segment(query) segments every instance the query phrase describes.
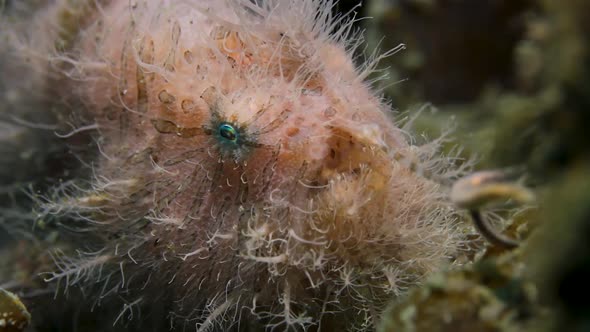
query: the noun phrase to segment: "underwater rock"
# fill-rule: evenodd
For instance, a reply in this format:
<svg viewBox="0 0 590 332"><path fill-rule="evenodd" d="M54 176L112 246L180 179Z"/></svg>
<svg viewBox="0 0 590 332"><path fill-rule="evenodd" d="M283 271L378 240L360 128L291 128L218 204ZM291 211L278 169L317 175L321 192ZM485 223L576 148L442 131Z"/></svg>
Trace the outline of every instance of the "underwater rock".
<svg viewBox="0 0 590 332"><path fill-rule="evenodd" d="M24 305L16 295L0 288L0 331L5 332L22 332L29 324L31 320L31 316Z"/></svg>
<svg viewBox="0 0 590 332"><path fill-rule="evenodd" d="M533 282L527 277L526 266L521 257L520 250L497 255L491 254L467 268L437 274L425 282L422 286L411 291L406 298L391 306L384 316L379 331L384 332L397 331L401 332L410 331L420 332L433 331L438 332L449 331L523 331L532 330L543 311L538 302L536 289Z"/></svg>

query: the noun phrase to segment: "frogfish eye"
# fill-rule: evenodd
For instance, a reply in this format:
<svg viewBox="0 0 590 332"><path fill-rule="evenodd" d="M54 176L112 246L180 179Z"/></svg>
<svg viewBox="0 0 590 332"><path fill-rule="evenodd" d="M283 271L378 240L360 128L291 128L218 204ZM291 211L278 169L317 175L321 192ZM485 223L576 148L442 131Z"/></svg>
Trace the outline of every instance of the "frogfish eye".
<svg viewBox="0 0 590 332"><path fill-rule="evenodd" d="M236 128L230 124L224 123L219 126L219 135L225 139L229 140L230 141L235 142L237 139L238 134Z"/></svg>

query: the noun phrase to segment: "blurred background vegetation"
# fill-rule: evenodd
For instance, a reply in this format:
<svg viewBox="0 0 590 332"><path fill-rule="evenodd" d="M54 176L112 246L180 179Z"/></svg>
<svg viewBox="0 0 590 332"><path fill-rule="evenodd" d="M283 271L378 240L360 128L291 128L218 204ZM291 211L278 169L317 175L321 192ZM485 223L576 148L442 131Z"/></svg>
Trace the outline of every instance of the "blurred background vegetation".
<svg viewBox="0 0 590 332"><path fill-rule="evenodd" d="M554 1L548 0L368 0L360 9L361 15L374 18L359 22L366 31L368 50L377 46L386 50L403 43L407 49L383 61L382 66L389 76L381 85L397 111L414 111L428 105L416 124L416 131L433 138L442 131L441 125L453 119L457 128L451 136L464 148L464 157L478 155L477 169L516 169L538 196L537 207L515 217L507 232L525 236L523 247L509 252L489 248L464 268L439 274L404 298L394 300L381 326L383 331L590 331L590 305L586 300L590 294L590 246L587 240L590 236L590 19L590 2L583 0ZM344 11L353 8L359 1L342 1L339 8Z"/></svg>

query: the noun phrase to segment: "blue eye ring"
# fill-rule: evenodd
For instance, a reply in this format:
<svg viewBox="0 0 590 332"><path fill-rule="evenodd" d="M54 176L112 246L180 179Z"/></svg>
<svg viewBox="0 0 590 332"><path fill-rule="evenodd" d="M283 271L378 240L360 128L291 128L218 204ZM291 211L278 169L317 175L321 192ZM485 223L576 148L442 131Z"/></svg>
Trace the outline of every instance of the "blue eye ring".
<svg viewBox="0 0 590 332"><path fill-rule="evenodd" d="M256 135L251 133L248 133L244 125L217 118L214 118L210 126L205 127L205 132L208 134L213 136L213 143L223 158L232 158L236 161L242 161L251 153L253 149L260 145L255 141Z"/></svg>
<svg viewBox="0 0 590 332"><path fill-rule="evenodd" d="M232 125L228 123L221 123L218 128L218 132L219 136L231 142L237 142L239 134L237 129Z"/></svg>

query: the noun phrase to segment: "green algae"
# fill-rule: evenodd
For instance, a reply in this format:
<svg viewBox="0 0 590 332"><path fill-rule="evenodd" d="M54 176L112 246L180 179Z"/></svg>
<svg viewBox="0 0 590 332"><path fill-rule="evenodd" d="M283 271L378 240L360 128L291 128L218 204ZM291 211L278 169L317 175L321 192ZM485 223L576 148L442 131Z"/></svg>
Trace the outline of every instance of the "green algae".
<svg viewBox="0 0 590 332"><path fill-rule="evenodd" d="M590 250L587 246L590 198L589 181L590 137L587 128L590 123L590 25L586 17L590 4L584 1L528 1L511 3L519 8L515 21L523 27L510 38L511 59L503 72L507 80L499 81L491 75L483 83L456 76L450 80L463 79L480 88L466 98L456 99L458 92L430 100L422 81L414 82L418 87L405 86L410 92L388 91L394 98L401 93L400 108L416 108L426 100L435 102L437 112L425 112L416 122L416 129L432 136L440 129L440 123L454 118L457 124L453 135L455 143L464 146L463 156L479 155L479 169L500 168L518 169L525 182L539 194L537 208L527 210L514 216L506 232L525 239L522 247L513 252L500 251L491 247L475 256L472 263L441 273L410 292L406 298L394 299L380 326L381 331L584 331L590 327L590 309L583 302L589 293L587 284ZM398 19L412 25L406 14L415 1L399 1L381 16ZM433 20L437 10L445 10L444 1L430 1L427 10L418 11L425 20ZM431 56L432 49L422 49L420 44L412 52L423 58ZM413 72L398 64L394 79L402 75L413 77ZM463 62L464 69L477 69L481 64L475 60ZM418 71L441 72L424 61ZM482 265L496 272L496 277L486 280ZM490 50L489 66L495 68L494 50ZM437 54L447 59L450 54L442 47ZM404 39L404 30L394 32L395 38ZM521 297L505 297L506 292L517 292ZM466 43L461 51L470 56L471 51ZM441 75L440 80L450 79L448 75ZM378 33L386 32L381 24ZM498 41L486 39L492 45Z"/></svg>

